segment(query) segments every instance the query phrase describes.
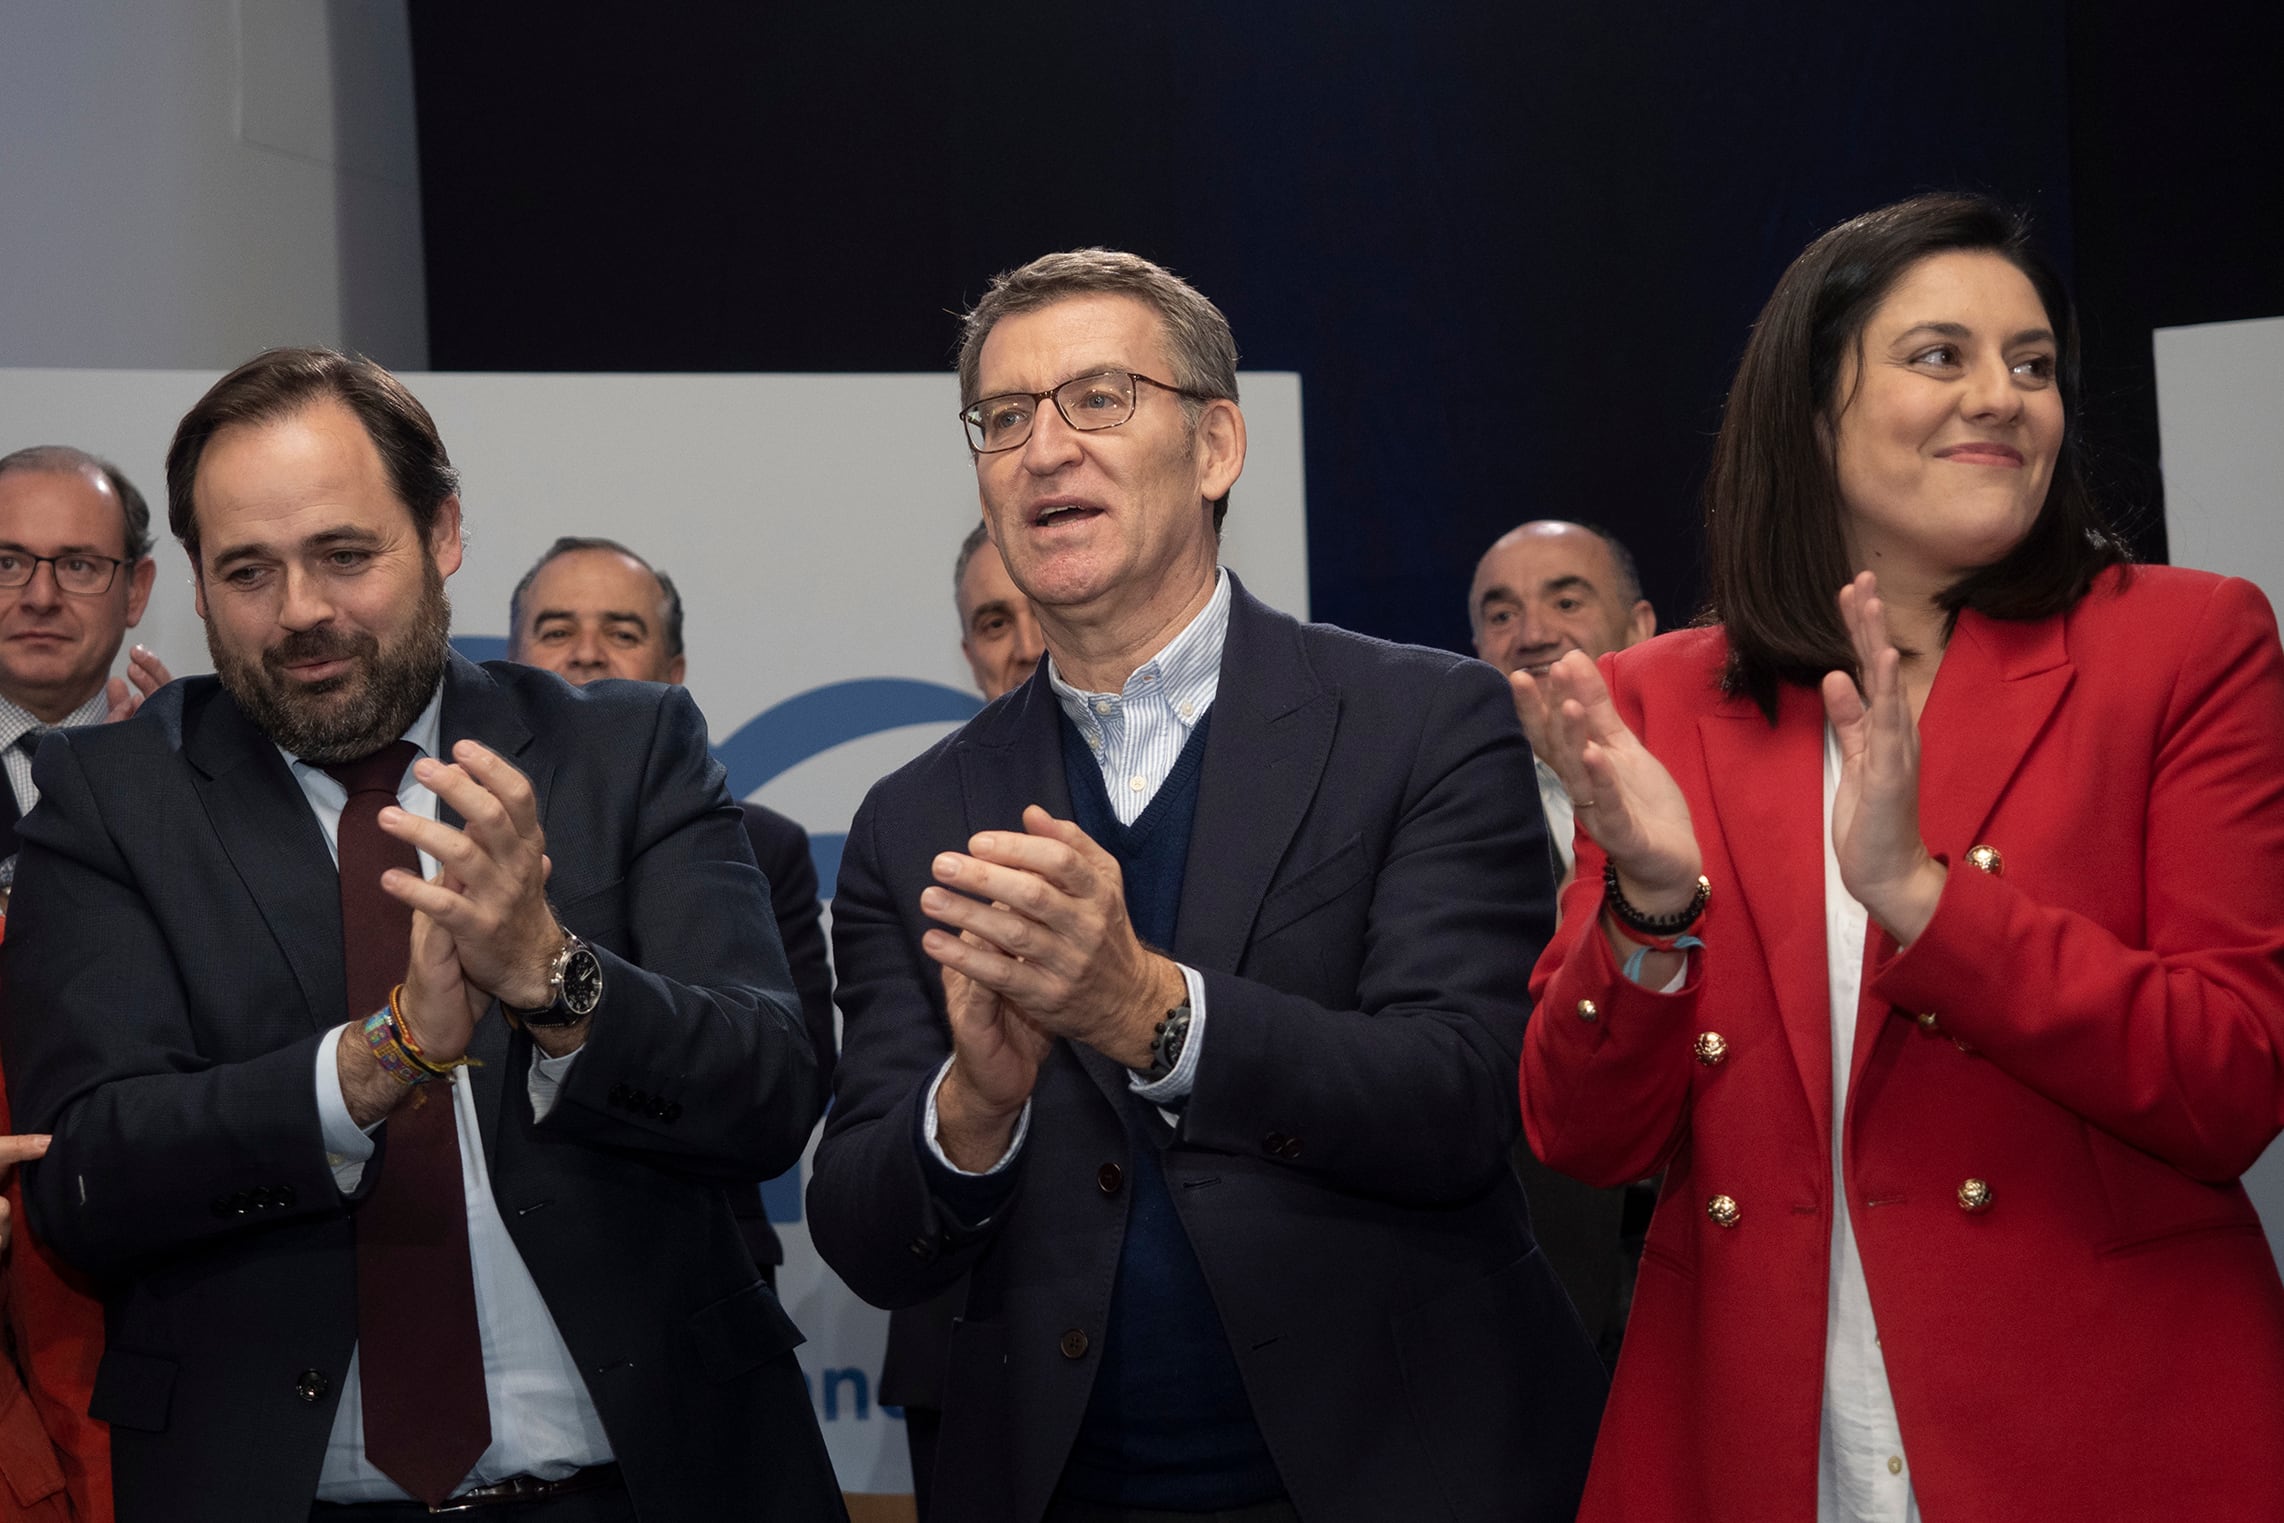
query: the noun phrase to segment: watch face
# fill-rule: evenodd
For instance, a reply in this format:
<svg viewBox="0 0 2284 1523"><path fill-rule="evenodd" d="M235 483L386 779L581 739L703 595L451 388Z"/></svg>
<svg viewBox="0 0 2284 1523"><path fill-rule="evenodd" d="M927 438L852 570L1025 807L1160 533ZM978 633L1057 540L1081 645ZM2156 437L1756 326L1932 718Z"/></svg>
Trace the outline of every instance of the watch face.
<svg viewBox="0 0 2284 1523"><path fill-rule="evenodd" d="M602 994L602 971L599 960L588 947L581 945L571 952L563 967L560 1003L577 1017L583 1018L591 1014L599 1004Z"/></svg>

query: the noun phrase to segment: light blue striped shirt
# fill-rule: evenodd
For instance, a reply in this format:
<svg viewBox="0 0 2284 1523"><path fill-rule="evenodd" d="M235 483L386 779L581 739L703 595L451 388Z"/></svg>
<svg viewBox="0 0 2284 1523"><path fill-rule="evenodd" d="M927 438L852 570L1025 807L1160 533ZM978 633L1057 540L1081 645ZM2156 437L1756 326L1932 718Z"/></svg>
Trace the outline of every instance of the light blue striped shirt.
<svg viewBox="0 0 2284 1523"><path fill-rule="evenodd" d="M1216 696L1231 607L1231 584L1226 568L1218 570L1214 594L1186 628L1129 678L1120 693L1088 693L1067 683L1049 655L1049 681L1060 705L1093 750L1115 812L1122 824L1131 825L1148 807ZM1164 1109L1192 1093L1206 1029L1206 992L1200 973L1178 962L1193 1015L1182 1055L1168 1077L1153 1084L1131 1070L1127 1079L1134 1094ZM937 1161L952 1172L966 1174L943 1153L938 1137L937 1095L953 1060L947 1057L931 1082L925 1102L922 1133ZM1006 1153L986 1174L995 1174L1011 1165L1027 1138L1030 1107L1026 1102Z"/></svg>
<svg viewBox="0 0 2284 1523"><path fill-rule="evenodd" d="M1215 591L1206 606L1165 648L1131 675L1120 693L1087 693L1068 684L1050 655L1050 681L1060 706L1092 747L1116 817L1130 827L1153 800L1216 694L1230 611L1231 585L1226 569L1218 571Z"/></svg>

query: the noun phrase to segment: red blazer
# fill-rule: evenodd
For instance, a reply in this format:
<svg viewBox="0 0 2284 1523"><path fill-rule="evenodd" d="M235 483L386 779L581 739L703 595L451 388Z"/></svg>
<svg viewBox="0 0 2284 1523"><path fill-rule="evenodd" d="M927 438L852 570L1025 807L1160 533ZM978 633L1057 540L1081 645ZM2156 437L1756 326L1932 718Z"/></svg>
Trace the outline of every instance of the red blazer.
<svg viewBox="0 0 2284 1523"><path fill-rule="evenodd" d="M113 1516L108 1426L88 1416L91 1390L104 1339L102 1307L79 1276L30 1235L19 1181L11 1174L6 1190L13 1236L0 1272L0 1298L16 1352L15 1364L0 1356L0 1523L77 1519L79 1523L109 1523ZM0 1136L11 1130L4 1088L0 1087Z"/></svg>
<svg viewBox="0 0 2284 1523"><path fill-rule="evenodd" d="M1932 924L1906 951L1873 926L1845 1117L1845 1180L1916 1494L1928 1518L2284 1519L2284 1286L2238 1176L2278 1133L2284 1097L2284 661L2269 605L2249 583L2164 567L2108 574L2070 614L2028 624L1961 616L1922 717L1922 834L1951 872ZM1830 1027L1823 926L1822 709L1815 691L1787 688L1773 729L1749 702L1721 695L1722 633L1695 629L1605 659L1618 710L1686 793L1713 892L1688 984L1663 996L1624 981L1599 929L1602 855L1584 835L1560 933L1538 965L1522 1067L1522 1109L1531 1144L1549 1164L1604 1186L1667 1170L1581 1519L1802 1520L1814 1518L1832 1208ZM1736 1203L1729 1226L1707 1210L1716 1195Z"/></svg>

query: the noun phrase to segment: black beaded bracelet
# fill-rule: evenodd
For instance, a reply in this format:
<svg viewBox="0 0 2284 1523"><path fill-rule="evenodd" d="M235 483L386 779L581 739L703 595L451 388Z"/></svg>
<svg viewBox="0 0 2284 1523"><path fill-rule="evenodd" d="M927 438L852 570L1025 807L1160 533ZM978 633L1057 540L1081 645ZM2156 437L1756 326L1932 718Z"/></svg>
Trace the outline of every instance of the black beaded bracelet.
<svg viewBox="0 0 2284 1523"><path fill-rule="evenodd" d="M1605 897L1609 910L1622 926L1652 937L1669 938L1688 930L1701 918L1709 901L1711 889L1709 879L1702 874L1698 877L1695 892L1690 902L1683 910L1665 915L1652 915L1645 913L1626 899L1620 887L1617 868L1613 862L1606 862L1604 872Z"/></svg>

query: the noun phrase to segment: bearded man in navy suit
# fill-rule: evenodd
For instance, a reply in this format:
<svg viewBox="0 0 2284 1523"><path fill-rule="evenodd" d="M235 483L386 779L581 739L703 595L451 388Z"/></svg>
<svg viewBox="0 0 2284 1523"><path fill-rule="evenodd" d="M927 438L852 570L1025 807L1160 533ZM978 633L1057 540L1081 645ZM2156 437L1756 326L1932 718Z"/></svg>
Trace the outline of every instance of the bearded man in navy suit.
<svg viewBox="0 0 2284 1523"><path fill-rule="evenodd" d="M844 1055L810 1194L815 1242L855 1289L881 1305L909 1304L968 1274L969 1295L947 1359L935 1518L1130 1523L1204 1513L1231 1520L1568 1519L1575 1507L1604 1392L1600 1365L1535 1242L1506 1153L1519 1128L1516 1077L1530 970L1554 915L1531 763L1498 674L1478 663L1299 623L1260 605L1218 563L1218 525L1246 455L1233 340L1219 310L1168 271L1131 255L1095 250L1046 257L998 279L967 320L959 376L985 523L1044 632L1049 661L956 734L874 787L851 827L835 904Z"/></svg>
<svg viewBox="0 0 2284 1523"><path fill-rule="evenodd" d="M462 561L458 481L425 407L379 366L327 350L275 350L224 376L184 418L168 456L169 503L219 676L169 684L128 721L44 741L9 922L4 1034L14 1115L54 1138L24 1190L42 1237L107 1286L107 1339L91 1410L110 1424L121 1523L328 1518L375 1523L494 1503L563 1523L658 1517L843 1518L844 1512L791 1349L800 1341L740 1242L723 1185L775 1174L797 1157L816 1114L815 1061L762 887L696 709L680 689L615 683L590 693L519 665L473 666L450 653L444 581Z"/></svg>

